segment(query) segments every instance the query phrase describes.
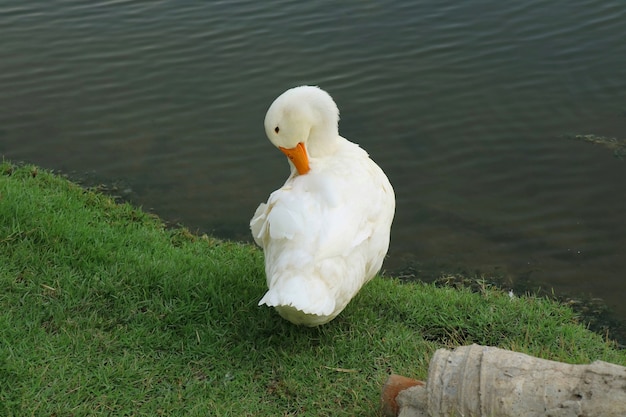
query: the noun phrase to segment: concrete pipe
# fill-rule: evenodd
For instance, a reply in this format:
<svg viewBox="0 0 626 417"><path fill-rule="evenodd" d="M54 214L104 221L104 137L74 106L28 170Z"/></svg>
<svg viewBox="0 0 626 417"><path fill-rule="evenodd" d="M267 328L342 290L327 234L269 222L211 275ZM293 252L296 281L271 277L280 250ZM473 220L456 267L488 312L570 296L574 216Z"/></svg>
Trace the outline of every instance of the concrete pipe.
<svg viewBox="0 0 626 417"><path fill-rule="evenodd" d="M383 412L389 416L412 417L446 417L450 416L483 417L539 417L580 417L587 416L626 417L626 367L599 361L586 365L574 365L541 359L527 355L497 348L472 345L458 348L453 351L442 349L436 351L430 363L427 383L423 385L403 382L406 389L396 386L397 394L394 401L387 400L384 394L389 384L397 380L391 375L383 391ZM393 395L388 392L387 399Z"/></svg>

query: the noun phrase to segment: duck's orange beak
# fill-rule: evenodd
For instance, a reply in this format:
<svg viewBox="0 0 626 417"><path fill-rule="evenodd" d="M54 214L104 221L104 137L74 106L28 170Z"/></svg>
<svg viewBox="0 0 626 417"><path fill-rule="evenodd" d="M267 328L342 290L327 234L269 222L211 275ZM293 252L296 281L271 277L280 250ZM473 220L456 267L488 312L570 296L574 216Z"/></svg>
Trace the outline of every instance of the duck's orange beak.
<svg viewBox="0 0 626 417"><path fill-rule="evenodd" d="M308 156L305 149L304 144L300 142L296 147L288 149L287 148L279 147L279 148L292 162L295 166L297 170L300 175L304 175L310 170Z"/></svg>

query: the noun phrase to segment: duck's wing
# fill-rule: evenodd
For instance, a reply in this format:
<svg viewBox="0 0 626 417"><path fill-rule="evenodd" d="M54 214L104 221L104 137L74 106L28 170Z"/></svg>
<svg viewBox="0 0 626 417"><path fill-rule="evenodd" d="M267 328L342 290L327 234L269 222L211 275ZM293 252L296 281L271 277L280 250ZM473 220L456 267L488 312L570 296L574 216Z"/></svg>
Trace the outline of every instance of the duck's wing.
<svg viewBox="0 0 626 417"><path fill-rule="evenodd" d="M318 261L329 258L346 256L367 241L367 253L362 253L363 259L382 258L387 250L389 242L389 231L395 208L395 201L392 188L382 170L368 158L364 158L360 163L349 165L345 164L334 169L292 178L280 189L271 194L267 202L258 207L250 223L253 238L258 245L267 250L269 244L279 245L282 252L305 252L311 254L311 260ZM368 264L368 270L375 266ZM380 268L380 262L374 262Z"/></svg>

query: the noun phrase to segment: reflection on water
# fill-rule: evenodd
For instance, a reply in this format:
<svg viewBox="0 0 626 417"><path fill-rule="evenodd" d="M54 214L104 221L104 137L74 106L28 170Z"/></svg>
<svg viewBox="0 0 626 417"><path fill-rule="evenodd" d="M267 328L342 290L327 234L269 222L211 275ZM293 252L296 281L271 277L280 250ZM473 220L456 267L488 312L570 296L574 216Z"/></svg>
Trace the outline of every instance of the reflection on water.
<svg viewBox="0 0 626 417"><path fill-rule="evenodd" d="M257 205L287 177L287 163L265 138L262 123L266 108L284 89L304 83L321 85L333 95L342 111L341 133L363 146L388 174L396 190L398 205L387 269L395 272L413 264L429 270L476 270L569 293L603 297L621 318L626 318L625 292L626 242L626 162L604 145L566 139L566 135L589 135L626 140L626 25L626 4L618 0L539 1L503 3L493 0L469 2L314 2L156 2L71 0L59 4L42 1L20 2L13 0L0 4L0 154L9 159L27 161L68 172L95 172L99 178L122 179L133 189L134 201L170 220L224 237L249 240L248 221Z"/></svg>

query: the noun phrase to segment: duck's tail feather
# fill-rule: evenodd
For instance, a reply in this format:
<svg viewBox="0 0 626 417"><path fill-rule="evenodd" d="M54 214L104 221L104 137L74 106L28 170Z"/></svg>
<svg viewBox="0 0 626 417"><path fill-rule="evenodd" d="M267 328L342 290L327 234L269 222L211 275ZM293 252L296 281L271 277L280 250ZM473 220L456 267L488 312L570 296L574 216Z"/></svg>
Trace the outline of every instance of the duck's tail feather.
<svg viewBox="0 0 626 417"><path fill-rule="evenodd" d="M304 313L322 316L329 316L335 311L335 300L326 284L319 280L306 279L300 276L295 276L284 279L278 279L273 282L277 283L271 287L259 302L259 306L264 304L274 307L281 307L285 306L294 308Z"/></svg>

